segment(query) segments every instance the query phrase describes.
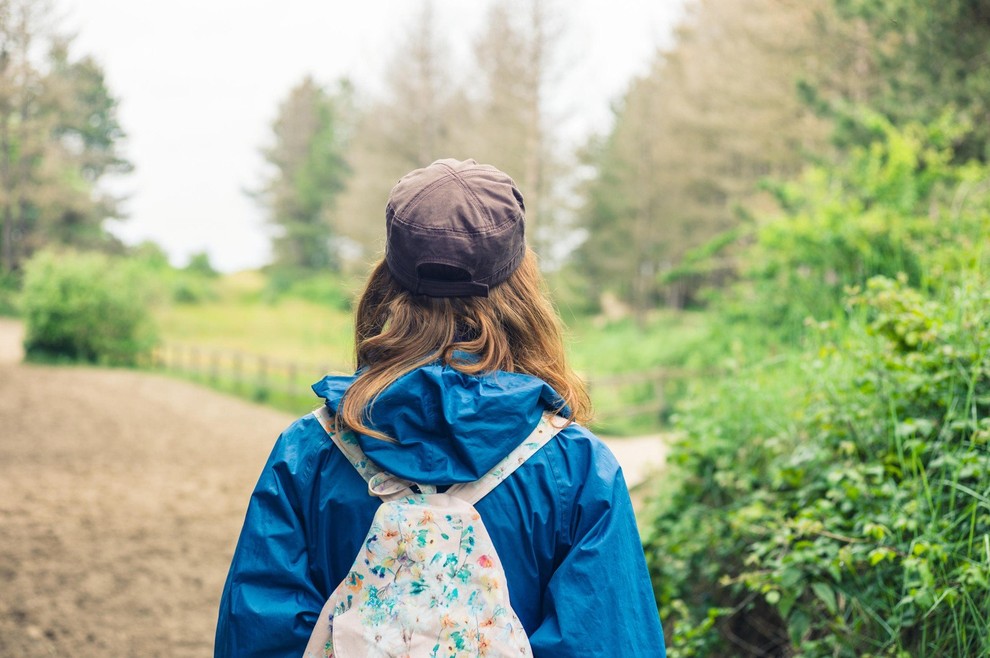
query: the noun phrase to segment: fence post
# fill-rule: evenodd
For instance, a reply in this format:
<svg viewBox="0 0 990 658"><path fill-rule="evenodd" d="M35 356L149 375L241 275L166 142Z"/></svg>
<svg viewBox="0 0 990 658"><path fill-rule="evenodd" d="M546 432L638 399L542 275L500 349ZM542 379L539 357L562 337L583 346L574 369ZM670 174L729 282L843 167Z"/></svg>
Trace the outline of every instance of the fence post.
<svg viewBox="0 0 990 658"><path fill-rule="evenodd" d="M295 362L289 362L287 366L287 374L288 378L287 389L287 393L290 397L294 397L297 393L296 387L297 369Z"/></svg>
<svg viewBox="0 0 990 658"><path fill-rule="evenodd" d="M257 400L262 401L268 399L267 381L267 369L268 365L267 360L264 356L258 356L258 372L255 395Z"/></svg>
<svg viewBox="0 0 990 658"><path fill-rule="evenodd" d="M233 354L233 375L235 388L238 392L242 391L243 376L242 367L242 353L236 350Z"/></svg>
<svg viewBox="0 0 990 658"><path fill-rule="evenodd" d="M219 380L219 352L212 349L210 359L210 374L209 374L212 384L216 385Z"/></svg>

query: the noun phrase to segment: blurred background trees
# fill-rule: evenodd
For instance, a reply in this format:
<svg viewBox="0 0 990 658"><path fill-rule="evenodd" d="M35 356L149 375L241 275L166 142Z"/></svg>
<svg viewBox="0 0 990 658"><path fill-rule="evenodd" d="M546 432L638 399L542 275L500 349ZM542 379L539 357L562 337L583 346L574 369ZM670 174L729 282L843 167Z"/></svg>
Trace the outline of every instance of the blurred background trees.
<svg viewBox="0 0 990 658"><path fill-rule="evenodd" d="M16 272L33 252L48 244L68 244L86 248L119 249L120 245L102 228L106 219L120 216L119 201L98 187L105 175L129 171L130 165L119 153L124 135L116 116L117 101L106 86L101 66L89 57L74 58L70 56L71 39L57 31L50 2L31 0L1 0L0 5L0 276Z"/></svg>
<svg viewBox="0 0 990 658"><path fill-rule="evenodd" d="M752 236L754 219L775 210L781 198L764 183L795 178L808 163L840 161L848 150L875 137L858 109L866 107L895 126L931 123L947 111L968 127L952 150L955 161L987 160L990 86L988 0L954 0L934 6L920 0L879 3L860 0L696 0L689 2L672 46L657 51L650 66L615 99L612 126L576 145L562 134L562 104L553 104L567 71L567 8L554 0L491 0L468 53L456 53L445 36L448 27L430 0L422 0L418 14L395 44L378 90L350 81L301 80L278 104L269 141L261 147L266 169L251 192L266 214L271 230L274 262L281 267L358 273L382 249L382 209L391 185L407 171L441 157L471 157L497 165L515 178L526 196L529 238L549 269L564 269L588 308L595 309L603 297L616 300L640 320L658 307L680 308L704 303L710 283L719 288L736 274L735 247ZM14 272L33 251L49 244L122 250L103 228L105 220L121 216L120 200L106 193L101 181L130 167L120 153L124 135L116 116L117 102L97 61L72 54L71 40L59 32L49 1L1 0L0 5L0 143L0 272Z"/></svg>
<svg viewBox="0 0 990 658"><path fill-rule="evenodd" d="M273 143L262 151L270 172L260 189L252 193L266 211L268 220L274 229L272 241L275 266L306 271L337 271L340 266L334 242L334 215L337 210L338 197L345 188L350 169L345 157L349 132L348 124L351 89L349 83L343 80L333 92L323 88L308 76L293 88L282 104L272 128Z"/></svg>

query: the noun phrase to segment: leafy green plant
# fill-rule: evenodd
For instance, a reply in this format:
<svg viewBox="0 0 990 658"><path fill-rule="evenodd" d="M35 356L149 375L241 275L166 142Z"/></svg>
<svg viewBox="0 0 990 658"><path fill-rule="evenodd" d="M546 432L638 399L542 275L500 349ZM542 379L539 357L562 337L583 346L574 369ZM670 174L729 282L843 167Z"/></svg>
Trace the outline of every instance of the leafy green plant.
<svg viewBox="0 0 990 658"><path fill-rule="evenodd" d="M743 279L719 301L731 320L757 321L790 339L801 336L805 318L832 319L842 316L843 292L847 286L863 285L870 277L906 275L911 284L927 291L955 281L959 272L972 267L987 255L983 246L990 237L989 168L981 163L953 164L953 145L968 131L948 114L929 125L911 124L898 128L879 115L862 110L860 120L873 138L870 143L851 148L840 164L809 166L798 180L770 186L781 208L780 214L757 221L750 232L739 237L746 244L739 257Z"/></svg>
<svg viewBox="0 0 990 658"><path fill-rule="evenodd" d="M269 302L275 303L288 298L303 300L320 304L339 311L349 311L357 288L356 282L348 282L339 275L328 270L317 272L303 268L280 266L269 268L267 272L267 284L265 296Z"/></svg>
<svg viewBox="0 0 990 658"><path fill-rule="evenodd" d="M25 322L25 351L29 360L64 360L123 365L131 365L153 345L155 334L147 308L150 297L148 282L141 268L130 262L93 253L43 251L35 255L26 265L22 297L22 309Z"/></svg>
<svg viewBox="0 0 990 658"><path fill-rule="evenodd" d="M975 276L932 300L908 284L908 279L875 278L847 298L854 315L850 326L818 324L819 344L770 368L725 380L712 398L685 408L677 423L683 438L674 450L673 471L648 512L647 555L672 644L671 656L990 656L990 413L990 295L986 277Z"/></svg>

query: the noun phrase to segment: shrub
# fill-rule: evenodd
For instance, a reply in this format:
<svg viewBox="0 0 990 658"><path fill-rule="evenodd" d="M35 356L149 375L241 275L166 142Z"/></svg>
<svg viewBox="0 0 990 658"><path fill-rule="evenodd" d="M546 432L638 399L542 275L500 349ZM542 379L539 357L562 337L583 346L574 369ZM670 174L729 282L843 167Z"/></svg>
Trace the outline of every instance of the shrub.
<svg viewBox="0 0 990 658"><path fill-rule="evenodd" d="M987 186L990 168L981 163L953 164L953 143L967 130L947 115L929 125L910 124L900 129L885 119L864 111L862 120L876 138L872 143L852 148L840 164L809 166L797 180L772 186L781 209L777 216L761 218L735 242L713 243L714 252L728 245L743 249L738 255L742 280L718 300L731 321L755 321L790 339L801 337L805 318L831 319L842 316L843 291L849 286L862 286L870 277L906 275L912 285L926 291L956 282L959 275L990 255L984 246L990 237L990 190Z"/></svg>
<svg viewBox="0 0 990 658"><path fill-rule="evenodd" d="M330 271L318 271L280 266L269 268L267 272L267 287L265 296L269 302L275 303L287 298L301 299L324 305L337 310L350 311L354 293L347 282L338 274Z"/></svg>
<svg viewBox="0 0 990 658"><path fill-rule="evenodd" d="M675 657L709 655L758 656L990 656L990 329L990 287L985 277L973 277L932 301L902 280L878 277L847 299L855 313L849 327L839 331L825 325L820 345L763 372L747 372L723 382L713 397L684 410L677 422L683 438L673 450L671 474L648 510L645 549Z"/></svg>
<svg viewBox="0 0 990 658"><path fill-rule="evenodd" d="M126 261L114 260L100 254L46 251L37 254L26 264L22 300L22 308L25 321L25 351L29 360L72 360L117 365L131 365L154 344L154 333L147 310L149 297L148 282L141 269Z"/></svg>
<svg viewBox="0 0 990 658"><path fill-rule="evenodd" d="M216 280L218 275L212 268L205 253L192 255L188 266L179 270L170 265L167 255L160 246L150 241L146 241L131 249L128 267L150 285L149 290L157 302L171 301L180 304L199 304L210 301L214 301L218 298Z"/></svg>

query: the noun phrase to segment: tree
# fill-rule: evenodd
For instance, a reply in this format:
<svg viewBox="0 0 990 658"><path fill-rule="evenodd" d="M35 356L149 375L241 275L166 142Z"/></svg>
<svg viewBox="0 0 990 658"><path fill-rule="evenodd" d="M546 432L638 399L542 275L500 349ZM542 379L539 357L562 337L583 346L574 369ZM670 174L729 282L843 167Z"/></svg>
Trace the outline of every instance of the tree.
<svg viewBox="0 0 990 658"><path fill-rule="evenodd" d="M49 55L49 70L43 81L43 97L53 116L52 136L57 148L52 149L49 158L62 161L62 182L51 186L53 192L48 203L39 209L39 225L47 238L38 244L53 242L84 248L106 247L114 241L102 228L103 219L120 216L119 199L99 189L98 183L105 175L127 173L133 166L120 155L118 148L125 136L117 118L118 101L108 91L101 67L90 56L74 60L69 55L69 42L63 39L55 39Z"/></svg>
<svg viewBox="0 0 990 658"><path fill-rule="evenodd" d="M103 228L104 219L119 216L117 200L100 190L99 184L104 175L129 171L130 165L117 151L125 136L116 118L117 101L107 88L101 67L89 57L74 59L70 56L71 40L59 34L51 19L51 5L43 0L0 0L0 273L15 271L31 253L51 242L82 247L114 247L117 243Z"/></svg>
<svg viewBox="0 0 990 658"><path fill-rule="evenodd" d="M366 103L360 112L348 151L354 172L341 196L336 231L353 247L351 263L364 265L367 256L381 250L384 240L384 207L390 190L399 178L408 172L444 157L469 157L464 151L464 135L470 132L470 121L465 121L467 103L463 91L454 79L446 63L450 61L448 45L442 38L433 4L430 0L424 0L408 30L399 40L387 64L384 94Z"/></svg>
<svg viewBox="0 0 990 658"><path fill-rule="evenodd" d="M43 155L51 125L38 107L39 72L29 58L41 20L41 11L37 5L25 1L3 0L0 4L0 107L0 205L2 228L0 235L0 269L5 274L16 269L23 256L22 244L31 220L28 186L36 185L39 177L39 164Z"/></svg>
<svg viewBox="0 0 990 658"><path fill-rule="evenodd" d="M562 220L559 210L566 205L561 201L559 183L568 177L569 171L556 143L548 101L556 83L556 57L563 29L550 0L496 0L490 8L486 25L475 46L480 86L472 136L467 142L476 157L500 168L514 178L525 196L527 232L531 245L542 255L548 256Z"/></svg>
<svg viewBox="0 0 990 658"><path fill-rule="evenodd" d="M347 111L352 91L349 83L343 80L332 94L308 76L291 90L280 108L273 126L273 144L263 150L264 158L270 166L271 173L255 197L268 214L268 220L276 229L273 244L276 265L311 270L338 269L338 261L333 243L332 218L338 197L344 188L350 169L345 157Z"/></svg>
<svg viewBox="0 0 990 658"><path fill-rule="evenodd" d="M983 162L990 160L990 0L945 0L935 3L925 0L890 0L880 3L863 0L833 0L846 22L845 29L858 36L857 46L860 75L867 74L871 83L864 93L852 95L825 85L819 90L826 99L865 104L885 115L897 125L905 125L910 122L928 123L939 119L946 107L952 107L975 128L956 147L957 157L962 161L975 157ZM852 139L869 140L868 136L854 135Z"/></svg>
<svg viewBox="0 0 990 658"><path fill-rule="evenodd" d="M612 289L632 305L638 316L663 301L677 307L687 302L697 282L690 279L668 280L688 252L740 223L739 206L761 206L758 184L765 177L790 176L800 169L808 153L824 150L828 125L803 104L797 92L799 79L819 76L827 37L817 27L828 0L797 2L790 0L699 0L678 32L676 46L669 52L658 52L649 74L633 82L617 108L613 130L598 148L590 149L590 163L597 172L586 188L588 201L582 214L589 238L578 254L603 289Z"/></svg>

